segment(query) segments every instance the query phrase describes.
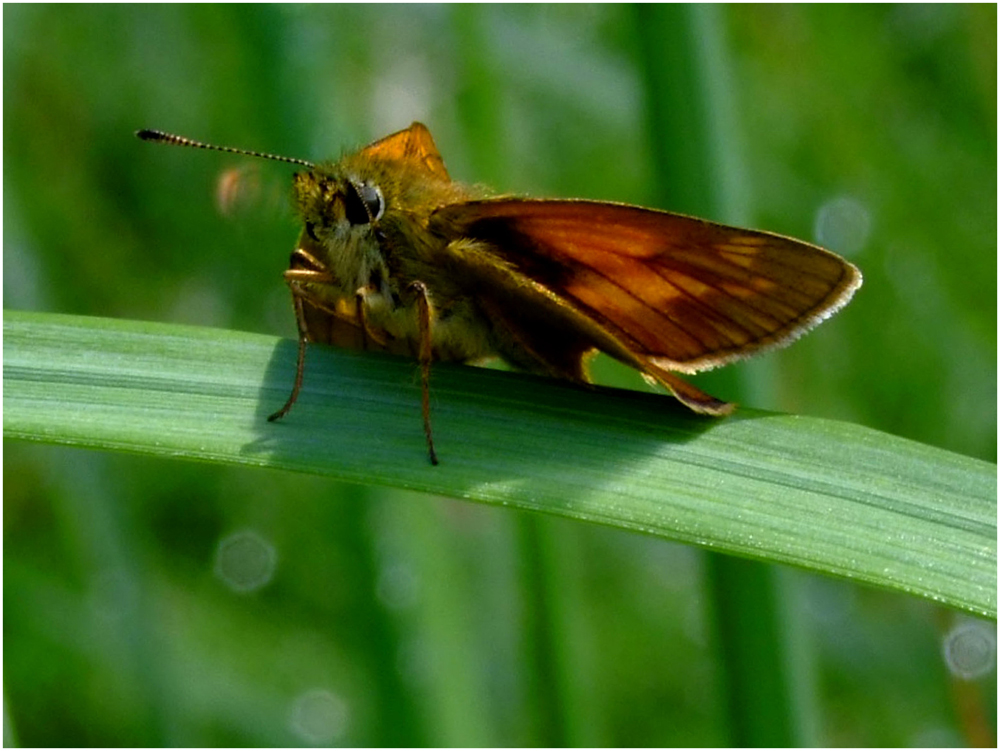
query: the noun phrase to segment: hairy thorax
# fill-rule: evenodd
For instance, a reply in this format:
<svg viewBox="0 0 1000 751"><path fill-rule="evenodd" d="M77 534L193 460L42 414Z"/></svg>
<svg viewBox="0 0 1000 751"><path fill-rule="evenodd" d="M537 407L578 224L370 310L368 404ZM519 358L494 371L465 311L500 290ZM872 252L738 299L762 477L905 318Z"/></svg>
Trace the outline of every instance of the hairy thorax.
<svg viewBox="0 0 1000 751"><path fill-rule="evenodd" d="M356 325L364 325L368 338L389 351L416 351L419 335L414 282L425 285L433 319L431 341L435 360L477 361L497 354L489 320L480 313L473 294L459 292L449 271L447 246L454 240L445 232L429 230L430 217L437 208L459 201L482 197L485 191L449 181L434 181L402 164L381 163L374 159L359 163L348 158L337 163L321 165L295 176L295 200L305 225L298 246L316 258L329 274L319 282L303 284L311 299L324 303L329 310L356 311Z"/></svg>

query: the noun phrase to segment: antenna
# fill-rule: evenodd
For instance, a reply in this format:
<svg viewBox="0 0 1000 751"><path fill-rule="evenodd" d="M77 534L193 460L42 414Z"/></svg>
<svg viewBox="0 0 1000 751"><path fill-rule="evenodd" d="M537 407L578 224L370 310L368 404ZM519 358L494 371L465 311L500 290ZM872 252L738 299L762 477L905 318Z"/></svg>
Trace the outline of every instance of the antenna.
<svg viewBox="0 0 1000 751"><path fill-rule="evenodd" d="M184 137L155 130L144 129L136 131L137 138L146 141L157 142L224 152L272 160L301 165L312 169L315 165L311 162L305 160L231 147L210 144L197 141Z"/></svg>

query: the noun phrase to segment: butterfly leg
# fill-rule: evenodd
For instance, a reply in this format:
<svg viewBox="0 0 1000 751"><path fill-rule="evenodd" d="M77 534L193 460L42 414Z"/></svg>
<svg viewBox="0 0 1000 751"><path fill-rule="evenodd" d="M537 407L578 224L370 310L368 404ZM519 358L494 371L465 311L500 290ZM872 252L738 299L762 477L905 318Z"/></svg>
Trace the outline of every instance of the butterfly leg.
<svg viewBox="0 0 1000 751"><path fill-rule="evenodd" d="M419 340L419 360L421 368L422 402L422 413L430 460L432 465L437 465L438 461L433 442L430 419L429 384L430 369L433 353L431 333L432 311L427 288L423 282L416 281L411 284L409 288L417 293L418 332Z"/></svg>
<svg viewBox="0 0 1000 751"><path fill-rule="evenodd" d="M310 338L308 324L305 317L304 302L308 297L303 284L331 285L335 283L335 279L324 264L302 248L297 248L291 255L290 268L285 271L284 278L291 291L299 336L296 374L292 392L282 408L268 417L268 421L275 421L285 416L298 398L303 381L306 346Z"/></svg>
<svg viewBox="0 0 1000 751"><path fill-rule="evenodd" d="M365 300L365 288L361 288L355 292L355 314L360 328L361 346L362 350L368 350L369 335L364 306Z"/></svg>
<svg viewBox="0 0 1000 751"><path fill-rule="evenodd" d="M386 349L389 341L393 338L386 331L374 332L369 328L367 316L365 312L367 308L369 295L378 291L369 285L356 289L354 303L354 318L355 324L359 330L360 342L360 349L367 350L373 343L377 349Z"/></svg>
<svg viewBox="0 0 1000 751"><path fill-rule="evenodd" d="M303 382L304 366L307 341L307 331L303 307L303 297L297 290L294 282L289 280L289 285L292 289L293 301L299 334L296 374L293 388L284 406L279 410L268 417L268 421L272 422L282 418L288 413L298 397Z"/></svg>

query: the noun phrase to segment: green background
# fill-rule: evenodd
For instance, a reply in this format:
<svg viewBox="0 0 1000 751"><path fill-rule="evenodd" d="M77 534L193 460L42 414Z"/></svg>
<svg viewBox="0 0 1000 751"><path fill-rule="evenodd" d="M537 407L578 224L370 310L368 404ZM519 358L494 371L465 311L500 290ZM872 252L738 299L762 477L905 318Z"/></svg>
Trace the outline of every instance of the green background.
<svg viewBox="0 0 1000 751"><path fill-rule="evenodd" d="M789 349L698 379L711 393L757 407L847 420L996 462L996 6L754 7L639 9L626 6L4 7L4 307L166 321L295 335L290 303L281 276L298 229L289 205L289 166L140 143L131 133L140 126L313 160L332 157L420 119L430 127L454 177L512 192L618 200L693 213L822 242L861 266L866 283L847 310ZM733 740L720 687L726 668L705 584L706 558L692 548L607 529L486 507L275 472L228 469L4 441L4 732L23 745L484 745L718 745ZM801 742L840 745L932 745L995 741L995 671L972 683L951 678L941 658L943 633L967 620L918 600L781 570L789 657L804 689L798 697ZM220 543L249 529L275 554L274 576L258 591L237 592L216 575ZM601 382L643 388L637 375L602 361L595 370Z"/></svg>

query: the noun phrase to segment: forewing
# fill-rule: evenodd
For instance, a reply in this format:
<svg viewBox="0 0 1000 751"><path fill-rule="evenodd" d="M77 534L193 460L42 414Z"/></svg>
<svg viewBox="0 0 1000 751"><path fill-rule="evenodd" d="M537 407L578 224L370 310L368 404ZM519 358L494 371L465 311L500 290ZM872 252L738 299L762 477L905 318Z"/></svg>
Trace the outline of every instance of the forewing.
<svg viewBox="0 0 1000 751"><path fill-rule="evenodd" d="M496 199L449 206L436 212L431 222L453 235L488 243L508 269L531 280L529 287L554 295L598 326L639 362L668 370L692 372L714 367L793 340L844 305L862 282L857 268L820 247L770 233L735 228L681 215L618 204L584 201Z"/></svg>
<svg viewBox="0 0 1000 751"><path fill-rule="evenodd" d="M428 129L421 123L415 121L409 128L387 136L365 147L359 154L377 159L405 161L418 166L437 177L446 181L451 180L441 156Z"/></svg>

